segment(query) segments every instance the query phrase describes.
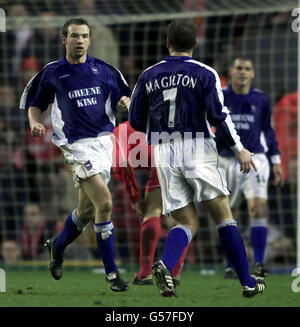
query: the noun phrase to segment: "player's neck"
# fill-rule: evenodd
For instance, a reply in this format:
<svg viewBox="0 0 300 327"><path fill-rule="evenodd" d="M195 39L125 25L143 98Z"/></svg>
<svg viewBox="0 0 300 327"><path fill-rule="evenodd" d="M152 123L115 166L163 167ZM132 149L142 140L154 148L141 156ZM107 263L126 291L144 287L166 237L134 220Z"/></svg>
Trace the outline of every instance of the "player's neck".
<svg viewBox="0 0 300 327"><path fill-rule="evenodd" d="M84 55L80 57L73 57L68 54L66 54L66 58L69 63L72 64L78 64L85 63L87 58L87 54Z"/></svg>
<svg viewBox="0 0 300 327"><path fill-rule="evenodd" d="M174 50L170 50L169 52L170 56L185 56L192 57L192 52L194 51L190 51L180 52Z"/></svg>
<svg viewBox="0 0 300 327"><path fill-rule="evenodd" d="M239 86L241 85L232 84L232 88L234 92L234 93L239 94L248 94L250 91L251 85L245 85Z"/></svg>

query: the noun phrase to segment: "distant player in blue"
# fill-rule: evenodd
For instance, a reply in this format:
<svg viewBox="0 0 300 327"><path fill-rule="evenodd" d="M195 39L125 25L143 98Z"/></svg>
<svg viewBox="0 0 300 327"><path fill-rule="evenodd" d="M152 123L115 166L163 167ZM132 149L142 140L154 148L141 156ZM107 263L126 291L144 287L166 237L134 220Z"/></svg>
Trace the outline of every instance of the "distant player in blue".
<svg viewBox="0 0 300 327"><path fill-rule="evenodd" d="M243 172L249 173L251 166L255 169L250 152L243 147L235 130L227 109L223 104L223 95L218 74L210 67L191 58L194 49L197 45L196 30L193 24L186 20L173 21L168 27L167 36L167 45L170 55L160 62L144 71L139 78L132 95L129 113L129 121L131 126L137 130L147 133L149 143L155 145L154 157L162 192L163 206L163 214L169 214L180 223L169 232L165 242L161 259L153 264L152 271L161 295L166 296L176 296L174 283L170 273L180 258L185 248L191 241L198 228L198 219L195 208L194 202L202 202L207 208L211 216L217 225L220 239L226 253L230 258L237 273L242 287L242 293L244 297L251 297L263 292L265 285L262 279L250 276L244 243L230 209L225 173L219 166L219 160L213 133L211 131L211 125L218 126L227 140L235 154Z"/></svg>
<svg viewBox="0 0 300 327"><path fill-rule="evenodd" d="M71 19L65 23L62 33L62 41L66 49L65 57L60 60L47 64L27 85L22 95L20 107L27 109L32 135L38 137L45 133L45 128L40 121L41 114L51 105L51 115L54 132L53 141L62 151L68 169L72 172L76 185L79 190L77 208L67 217L64 228L56 238L48 240L45 245L48 249L50 254L50 263L49 268L52 275L57 281L62 275L63 254L66 247L79 236L86 225L93 219L99 251L105 267L106 277L111 289L118 292L127 290L128 286L121 278L117 267L114 261L114 231L111 219L112 207L111 195L107 185L109 181L112 162L112 142L110 136L115 126L114 109L128 110L130 90L122 75L118 70L102 61L88 55L87 50L91 41L91 33L89 24L84 19Z"/></svg>
<svg viewBox="0 0 300 327"><path fill-rule="evenodd" d="M232 120L244 146L250 151L254 153L253 159L257 167L257 171L252 171L246 175L242 174L239 169L237 160L235 159L234 154L224 141L222 135L217 128L216 137L216 142L219 153L222 158L221 162L226 172L228 187L231 191L230 198L230 203L234 217L238 217L238 210L243 193L247 201L248 212L250 219L250 240L254 251L255 269L255 275L265 277L267 273L264 263L264 255L267 238L267 213L268 183L270 172L269 162L266 156L265 151L270 156L273 168L274 181L274 185L283 185L283 175L281 165L280 156L274 131L271 125L271 113L270 102L267 96L262 92L250 86L254 77L254 69L252 61L245 57L238 57L233 62L230 68L229 74L231 78L231 84L227 87L223 89L224 99L224 103L230 113ZM224 278L231 278L235 276L229 259L226 266Z"/></svg>

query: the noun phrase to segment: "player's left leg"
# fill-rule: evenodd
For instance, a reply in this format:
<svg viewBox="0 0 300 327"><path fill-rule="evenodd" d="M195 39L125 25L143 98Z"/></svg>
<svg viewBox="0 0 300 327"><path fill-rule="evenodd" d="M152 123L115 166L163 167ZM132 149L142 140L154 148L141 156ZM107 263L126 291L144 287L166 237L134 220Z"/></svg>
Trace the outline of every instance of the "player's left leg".
<svg viewBox="0 0 300 327"><path fill-rule="evenodd" d="M196 211L194 203L192 202L182 208L180 208L171 212L172 217L176 220L177 224L175 227L170 230L165 241L162 255L160 260L153 264L152 271L162 296L176 296L174 282L171 273L183 254L186 248L191 241L197 230L199 225Z"/></svg>
<svg viewBox="0 0 300 327"><path fill-rule="evenodd" d="M110 192L101 174L97 174L81 181L81 186L95 207L95 216L94 229L96 233L96 237L99 251L103 261L106 274L106 278L109 283L112 290L115 291L124 291L128 289L127 285L121 278L116 264L114 260L114 228L111 220L112 206L112 201Z"/></svg>
<svg viewBox="0 0 300 327"><path fill-rule="evenodd" d="M206 207L217 226L221 243L226 254L229 258L237 274L243 289L243 296L247 297L251 297L259 293L262 293L265 288L265 284L259 280L250 275L247 257L244 242L237 227L237 223L233 218L230 208L228 196L219 196L214 199L202 202Z"/></svg>
<svg viewBox="0 0 300 327"><path fill-rule="evenodd" d="M250 221L250 239L253 250L254 255L255 267L255 273L257 276L264 277L266 276L268 272L264 265L264 257L267 241L267 199L261 198L248 198L247 201L248 212Z"/></svg>
<svg viewBox="0 0 300 327"><path fill-rule="evenodd" d="M160 187L149 191L146 191L145 196L143 221L142 221L140 230L139 251L139 258L140 268L138 273L132 281L132 284L141 285L147 285L152 284L152 280L151 269L153 262L155 254L156 247L160 236L161 228L161 218L162 208L161 191Z"/></svg>

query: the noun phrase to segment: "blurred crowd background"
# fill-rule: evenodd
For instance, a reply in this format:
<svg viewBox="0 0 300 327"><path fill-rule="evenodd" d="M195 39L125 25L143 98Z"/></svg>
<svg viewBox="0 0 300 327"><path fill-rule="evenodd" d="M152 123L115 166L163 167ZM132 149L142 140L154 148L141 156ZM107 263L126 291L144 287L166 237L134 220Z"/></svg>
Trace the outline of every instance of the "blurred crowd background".
<svg viewBox="0 0 300 327"><path fill-rule="evenodd" d="M6 263L29 262L48 259L42 245L45 239L58 233L62 229L66 216L75 208L77 200L72 178L64 166L60 152L51 142L52 129L49 112L44 113L43 120L47 128L46 134L39 139L31 137L25 110L19 110L19 102L25 85L44 65L63 56L64 50L60 40L61 27L69 17L84 17L90 22L92 29L92 44L88 53L117 67L124 75L132 90L140 73L147 67L159 61L167 55L165 30L168 24L175 17L191 17L197 26L199 45L194 54L196 59L214 67L220 75L223 87L230 83L227 73L230 62L236 55L245 55L253 60L256 72L254 86L265 92L270 98L273 110L273 125L277 134L286 181L284 188L269 186L269 226L267 256L268 264L277 267L288 267L295 264L296 256L297 127L297 33L293 33L291 10L298 5L295 1L289 1L282 7L264 6L264 1L254 1L246 8L243 1L229 1L234 7L224 7L221 1L189 0L148 1L144 0L76 0L34 0L12 1L0 0L0 7L6 11L7 31L0 33L0 259ZM113 219L116 232L116 255L122 263L138 264L138 243L140 220L132 209L123 184L113 176L110 183L114 205ZM224 262L215 227L203 209L199 206L200 228L187 254L186 265L217 266ZM66 251L66 259L86 261L98 259L96 240L92 229L89 225L87 229ZM245 203L242 203L239 225L248 245L247 211ZM157 252L160 251L168 226L164 226ZM142 170L137 176L142 186L146 177ZM118 122L126 121L126 115L117 115Z"/></svg>

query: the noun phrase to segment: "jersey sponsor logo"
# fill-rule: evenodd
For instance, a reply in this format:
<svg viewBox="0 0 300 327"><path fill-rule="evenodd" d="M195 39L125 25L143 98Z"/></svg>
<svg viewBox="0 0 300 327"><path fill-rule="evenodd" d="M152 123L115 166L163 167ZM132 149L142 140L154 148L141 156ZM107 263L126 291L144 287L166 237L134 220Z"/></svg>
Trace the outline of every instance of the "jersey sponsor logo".
<svg viewBox="0 0 300 327"><path fill-rule="evenodd" d="M244 114L231 114L231 117L236 129L241 130L250 130L251 127L250 124L255 122L255 119L254 115Z"/></svg>
<svg viewBox="0 0 300 327"><path fill-rule="evenodd" d="M69 92L68 93L68 97L71 99L76 99L77 107L81 107L95 105L97 104L97 100L96 97L90 97L81 99L77 99L76 98L93 95L101 94L101 88L98 86L95 87L88 88L73 90Z"/></svg>
<svg viewBox="0 0 300 327"><path fill-rule="evenodd" d="M197 79L192 77L188 75L179 74L175 74L177 75L165 76L160 79L155 79L152 81L150 81L145 84L147 93L148 94L152 93L154 91L166 88L173 87L181 85L182 86L191 88L195 88L197 81Z"/></svg>

